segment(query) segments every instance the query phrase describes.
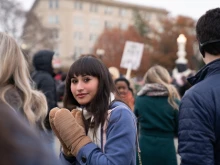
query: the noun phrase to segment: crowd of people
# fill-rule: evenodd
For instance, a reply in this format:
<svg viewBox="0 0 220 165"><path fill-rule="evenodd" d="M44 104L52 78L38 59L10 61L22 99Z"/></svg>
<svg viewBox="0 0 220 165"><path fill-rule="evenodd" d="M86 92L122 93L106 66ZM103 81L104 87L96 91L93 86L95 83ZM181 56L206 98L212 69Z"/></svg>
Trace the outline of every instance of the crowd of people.
<svg viewBox="0 0 220 165"><path fill-rule="evenodd" d="M54 52L49 50L41 50L34 54L33 61L34 71L30 72L27 61L15 40L6 33L0 32L0 114L0 128L1 132L0 139L0 152L2 156L0 163L6 165L27 165L34 164L63 165L80 164L97 165L178 165L176 153L178 152L181 158L181 165L220 165L220 146L219 142L220 134L220 125L219 121L220 115L219 107L220 79L220 8L208 10L196 23L196 34L201 54L206 65L188 79L186 92L179 91L167 69L159 65L155 65L148 69L143 79L144 83L139 90L134 92L131 82L119 73L115 75L111 73L112 69L107 68L103 62L94 55L90 54L83 55L71 65L67 73L56 79L52 63ZM55 137L59 139L61 146L59 157L55 155ZM176 150L174 143L174 137L178 137L178 150ZM57 101L62 101L64 106L58 107Z"/></svg>

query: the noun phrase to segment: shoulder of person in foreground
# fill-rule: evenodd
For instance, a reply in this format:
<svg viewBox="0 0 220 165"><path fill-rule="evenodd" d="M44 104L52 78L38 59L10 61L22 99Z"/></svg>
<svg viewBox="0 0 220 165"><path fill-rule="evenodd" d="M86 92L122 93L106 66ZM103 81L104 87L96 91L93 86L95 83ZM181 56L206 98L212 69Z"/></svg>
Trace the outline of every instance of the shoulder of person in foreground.
<svg viewBox="0 0 220 165"><path fill-rule="evenodd" d="M35 165L39 164L46 165L56 165L60 164L55 155L53 151L49 150L49 149L42 139L40 139L32 127L31 129L28 124L22 120L18 113L17 113L11 108L6 104L4 102L0 101L1 116L0 117L0 128L1 132L3 132L0 136L0 155L2 156L1 160L1 164L5 164L16 165L20 164L24 165L28 165L32 164Z"/></svg>
<svg viewBox="0 0 220 165"><path fill-rule="evenodd" d="M112 110L111 115L108 124L106 132L106 142L104 146L104 151L100 151L102 150L96 146L94 143L90 143L81 148L76 158L77 161L84 164L97 165L120 165L118 164L134 165L136 161L136 120L134 115L128 107L128 106L121 102L116 101L111 107Z"/></svg>
<svg viewBox="0 0 220 165"><path fill-rule="evenodd" d="M178 139L179 143L178 147L178 151L181 157L182 163L183 165L186 164L214 164L214 152L213 145L215 142L215 123L214 125L215 119L215 114L216 116L213 97L214 96L213 92L212 87L204 87L205 81L195 86L191 87L185 94L181 101L180 105L179 114L179 120Z"/></svg>

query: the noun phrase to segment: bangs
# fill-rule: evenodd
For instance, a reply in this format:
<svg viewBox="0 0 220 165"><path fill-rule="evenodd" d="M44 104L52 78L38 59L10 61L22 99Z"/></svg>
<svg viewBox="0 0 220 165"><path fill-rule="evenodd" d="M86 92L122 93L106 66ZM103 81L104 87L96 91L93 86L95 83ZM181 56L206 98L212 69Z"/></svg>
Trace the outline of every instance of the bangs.
<svg viewBox="0 0 220 165"><path fill-rule="evenodd" d="M96 77L99 77L99 73L102 68L101 68L100 64L96 59L92 58L82 58L84 57L81 58L72 64L71 68L70 66L69 75L70 77L82 75L88 75Z"/></svg>

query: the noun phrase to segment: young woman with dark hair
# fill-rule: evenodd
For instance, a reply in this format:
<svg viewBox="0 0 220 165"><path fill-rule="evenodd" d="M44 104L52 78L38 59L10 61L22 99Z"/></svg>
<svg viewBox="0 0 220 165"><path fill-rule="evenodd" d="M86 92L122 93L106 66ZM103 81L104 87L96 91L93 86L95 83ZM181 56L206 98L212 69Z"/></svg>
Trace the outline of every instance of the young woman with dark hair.
<svg viewBox="0 0 220 165"><path fill-rule="evenodd" d="M51 126L62 144L63 149L59 157L68 164L74 163L78 165L81 164L86 164L90 165L95 164L118 164L135 165L136 143L136 123L134 115L125 104L119 101L114 101L114 84L110 74L106 66L98 59L91 55L87 55L80 58L72 64L67 75L66 82L66 89L64 97L64 109L55 108L50 113Z"/></svg>

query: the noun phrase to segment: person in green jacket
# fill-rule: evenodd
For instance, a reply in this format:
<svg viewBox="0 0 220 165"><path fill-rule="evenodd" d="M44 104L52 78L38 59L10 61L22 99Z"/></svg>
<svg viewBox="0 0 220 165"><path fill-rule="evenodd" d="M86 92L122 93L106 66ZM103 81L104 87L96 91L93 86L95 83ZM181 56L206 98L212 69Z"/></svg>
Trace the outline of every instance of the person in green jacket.
<svg viewBox="0 0 220 165"><path fill-rule="evenodd" d="M172 79L167 70L161 66L157 65L150 68L145 75L145 84L142 88L137 94L135 102L135 114L138 118L139 132L139 142L141 153L141 160L143 165L177 165L177 161L175 148L174 143L174 137L177 136L178 120L178 111L179 101L180 97L175 87L171 83ZM137 159L137 165L140 164L138 157Z"/></svg>

